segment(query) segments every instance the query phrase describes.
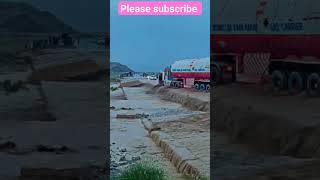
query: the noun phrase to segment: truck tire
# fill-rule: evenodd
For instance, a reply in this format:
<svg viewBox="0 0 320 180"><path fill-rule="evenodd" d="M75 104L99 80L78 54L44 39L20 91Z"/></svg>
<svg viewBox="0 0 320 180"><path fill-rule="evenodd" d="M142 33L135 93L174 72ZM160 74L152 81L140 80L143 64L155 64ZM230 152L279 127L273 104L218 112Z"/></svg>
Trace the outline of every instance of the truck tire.
<svg viewBox="0 0 320 180"><path fill-rule="evenodd" d="M305 79L303 74L298 72L293 71L295 72L290 73L288 81L288 89L290 94L292 94L292 95L301 93L305 88Z"/></svg>
<svg viewBox="0 0 320 180"><path fill-rule="evenodd" d="M307 81L307 95L311 97L314 97L319 96L320 92L320 77L318 73L313 73L309 75Z"/></svg>
<svg viewBox="0 0 320 180"><path fill-rule="evenodd" d="M172 82L170 84L171 89L172 88L174 88L174 84L176 83Z"/></svg>
<svg viewBox="0 0 320 180"><path fill-rule="evenodd" d="M183 88L184 87L183 82L178 82L178 86L179 88Z"/></svg>
<svg viewBox="0 0 320 180"><path fill-rule="evenodd" d="M200 84L200 91L205 91L206 89L206 85L204 84Z"/></svg>
<svg viewBox="0 0 320 180"><path fill-rule="evenodd" d="M274 70L272 74L272 78L273 90L277 92L282 91L280 90L285 90L287 87L287 77L285 73L279 70Z"/></svg>
<svg viewBox="0 0 320 180"><path fill-rule="evenodd" d="M194 87L196 90L200 90L200 85L197 83L195 83Z"/></svg>
<svg viewBox="0 0 320 180"><path fill-rule="evenodd" d="M222 73L220 68L217 66L213 66L211 70L211 79L213 84L215 85L219 84L221 76L221 72Z"/></svg>
<svg viewBox="0 0 320 180"><path fill-rule="evenodd" d="M210 92L210 84L207 84L206 87L206 91L209 92Z"/></svg>
<svg viewBox="0 0 320 180"><path fill-rule="evenodd" d="M178 82L175 82L174 84L174 88L178 89L180 86Z"/></svg>

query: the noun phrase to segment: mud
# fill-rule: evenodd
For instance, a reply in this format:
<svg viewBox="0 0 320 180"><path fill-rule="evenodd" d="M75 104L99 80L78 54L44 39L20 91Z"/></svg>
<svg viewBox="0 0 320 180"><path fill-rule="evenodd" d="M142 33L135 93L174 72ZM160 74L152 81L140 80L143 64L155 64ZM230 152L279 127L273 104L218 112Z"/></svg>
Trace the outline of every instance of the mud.
<svg viewBox="0 0 320 180"><path fill-rule="evenodd" d="M111 161L111 173L114 175L131 164L141 161L151 161L161 166L167 174L170 180L186 180L182 173L178 173L176 169L166 157L162 149L158 147L150 138L147 131L145 130L141 121L151 119L157 122L171 121L187 112L190 114L194 113L178 104L170 102L164 101L157 97L146 93L147 88L141 87L123 87L127 100L123 100L112 97L115 96L119 96L122 91L120 90L112 92L111 99L111 106L114 107L111 111ZM119 119L115 118L120 114L127 115L133 115L135 116L134 120L129 118ZM140 115L137 119L135 115ZM189 172L191 170L187 168Z"/></svg>
<svg viewBox="0 0 320 180"><path fill-rule="evenodd" d="M217 180L263 180L294 179L292 180L304 179L308 180L320 178L319 173L313 170L318 168L319 126L317 120L319 116L316 110L319 104L318 100L305 99L300 96L296 97L289 97L285 95L274 94L268 95L269 92L255 86L248 87L241 85L232 85L217 88L213 94L212 125L214 129L210 132L214 144L211 155L213 162L211 166L212 177ZM160 122L153 126L154 139L171 155L170 142L178 142L182 143L186 142L191 132L184 134L188 129L197 132L205 132L209 125L205 123L194 126L188 126L188 120L184 121L178 120L164 123ZM149 93L156 94L160 94L161 99L171 100L172 92L179 92L185 95L186 90L166 89L162 87L156 87L148 86L148 88L154 88ZM163 137L168 140L169 144L164 143L160 143L158 129L160 129L160 134L164 132L170 134L173 138ZM178 99L173 98L172 100L181 103L185 103L184 99ZM185 143L184 147L188 147L189 153L193 147ZM195 103L196 107L189 107L193 104L187 105L189 109L199 109ZM179 135L184 137L179 140ZM175 131L176 135L172 136Z"/></svg>
<svg viewBox="0 0 320 180"><path fill-rule="evenodd" d="M117 114L116 118L119 119L140 119L147 118L150 116L147 114ZM125 108L124 110L126 110Z"/></svg>
<svg viewBox="0 0 320 180"><path fill-rule="evenodd" d="M141 87L145 84L144 83L138 80L134 80L134 81L121 82L119 87L123 87L121 88L126 87Z"/></svg>
<svg viewBox="0 0 320 180"><path fill-rule="evenodd" d="M99 53L89 52L87 48L70 49L66 48L36 50L32 52L25 49L21 51L13 47L6 46L15 55L7 62L1 63L0 71L1 71L0 81L10 80L15 81L19 80L28 83L28 76L32 82L27 85L28 91L15 91L11 94L0 91L0 114L1 120L0 133L0 157L1 161L0 180L35 179L84 179L89 176L80 173L79 168L86 172L87 167L96 166L105 167L106 161L103 157L107 156L105 141L102 137L106 137L105 130L105 99L105 83L101 81L105 77L106 57L106 50L102 49ZM61 176L61 174L70 174L65 172L71 170L75 176ZM31 57L33 63L27 62L25 57ZM107 179L105 171L101 175L101 179ZM60 81L59 83L51 81Z"/></svg>
<svg viewBox="0 0 320 180"><path fill-rule="evenodd" d="M39 69L31 74L28 79L29 82L36 82L41 80L44 81L70 81L91 79L93 80L98 79L99 81L99 78L94 78L94 76L97 76L100 72L99 66L96 64L94 60L82 60L84 61L77 62L67 63L69 64L58 65L46 67ZM103 71L101 74L103 75Z"/></svg>
<svg viewBox="0 0 320 180"><path fill-rule="evenodd" d="M151 88L152 87L148 92L148 93L157 94L161 99L173 102L178 103L191 110L198 111L210 112L210 96L206 96L208 97L207 99L203 99L197 98L192 96L187 93L181 93L181 91L179 91L171 89L161 86L155 86L153 87L149 85L145 86Z"/></svg>
<svg viewBox="0 0 320 180"><path fill-rule="evenodd" d="M259 152L263 153L296 157L303 158L320 157L320 138L320 125L317 120L311 121L307 118L311 115L306 113L303 119L297 120L291 118L293 113L299 112L304 113L302 108L294 107L291 110L287 111L287 116L278 113L281 108L278 103L274 102L273 107L268 106L268 98L263 98L266 105L263 110L257 105L257 101L254 96L247 96L247 94L240 94L241 91L237 91L237 95L241 97L246 96L246 101L242 101L242 98L238 98L230 94L230 98L226 98L228 92L224 91L224 96L217 95L219 98L214 99L213 120L213 126L216 131L223 131L228 134L232 142L247 144ZM218 88L217 93L221 93ZM270 104L273 100L269 99ZM274 113L271 112L273 108Z"/></svg>
<svg viewBox="0 0 320 180"><path fill-rule="evenodd" d="M178 170L180 172L195 179L198 179L210 176L210 160L209 156L210 152L210 123L209 114L193 115L186 117L166 122L157 122L153 123L149 121L144 121L145 126L149 131L150 135L153 140L158 146L162 148L165 153L167 158L171 161Z"/></svg>
<svg viewBox="0 0 320 180"><path fill-rule="evenodd" d="M300 96L290 96L286 95L272 94L262 87L250 85L237 84L218 87L215 91L215 96L213 99L213 106L215 107L212 112L212 125L214 129L214 136L215 148L213 154L213 162L214 179L225 180L267 180L288 179L293 180L304 179L308 180L320 178L319 172L312 171L318 167L319 149L319 128L318 113L314 111L319 103L318 99L310 99ZM227 174L230 170L234 174Z"/></svg>
<svg viewBox="0 0 320 180"><path fill-rule="evenodd" d="M162 149L164 153L166 158L177 168L178 172L191 177L195 179L195 180L199 180L201 177L200 170L192 164L191 160L196 160L196 159L186 148L180 147L177 145L173 145L173 143L168 143L170 142L169 137L165 134L161 132L157 131L151 131L150 135L152 139L155 143L158 146Z"/></svg>

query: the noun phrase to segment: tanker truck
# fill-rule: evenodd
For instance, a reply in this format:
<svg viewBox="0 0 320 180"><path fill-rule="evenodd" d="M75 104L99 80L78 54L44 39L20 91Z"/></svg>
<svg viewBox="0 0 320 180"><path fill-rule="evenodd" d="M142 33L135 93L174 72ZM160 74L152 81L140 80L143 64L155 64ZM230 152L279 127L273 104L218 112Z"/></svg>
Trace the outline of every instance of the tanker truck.
<svg viewBox="0 0 320 180"><path fill-rule="evenodd" d="M308 96L320 96L320 0L240 0L215 0L211 2L211 38L210 36L212 67L211 65L212 81L216 84L221 84L224 80L224 75L231 71L233 81L256 82L268 82L272 83L274 91L287 91L291 94L296 94L305 91Z"/></svg>
<svg viewBox="0 0 320 180"><path fill-rule="evenodd" d="M194 88L200 91L205 91L209 92L210 90L210 58L202 58L200 59L188 59L175 61L171 66L166 68L159 79L162 79L164 83L163 84L172 88L183 88L185 87L190 88Z"/></svg>

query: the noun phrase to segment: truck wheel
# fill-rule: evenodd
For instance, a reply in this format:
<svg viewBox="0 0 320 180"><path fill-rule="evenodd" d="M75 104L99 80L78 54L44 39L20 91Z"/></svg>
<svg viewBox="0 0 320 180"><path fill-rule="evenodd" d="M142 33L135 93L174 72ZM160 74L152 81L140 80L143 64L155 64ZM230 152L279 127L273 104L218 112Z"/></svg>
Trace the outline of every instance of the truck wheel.
<svg viewBox="0 0 320 180"><path fill-rule="evenodd" d="M312 97L319 96L320 92L320 77L318 73L313 73L308 76L307 85L307 95Z"/></svg>
<svg viewBox="0 0 320 180"><path fill-rule="evenodd" d="M174 84L176 83L172 82L170 84L171 89L172 88L174 88Z"/></svg>
<svg viewBox="0 0 320 180"><path fill-rule="evenodd" d="M179 88L184 88L184 83L183 82L179 82Z"/></svg>
<svg viewBox="0 0 320 180"><path fill-rule="evenodd" d="M206 87L206 91L209 92L210 92L210 84L207 84Z"/></svg>
<svg viewBox="0 0 320 180"><path fill-rule="evenodd" d="M200 86L197 82L194 86L194 87L196 90L200 90Z"/></svg>
<svg viewBox="0 0 320 180"><path fill-rule="evenodd" d="M282 90L286 89L287 85L287 78L284 72L277 70L275 70L272 74L272 82L274 91L278 92Z"/></svg>
<svg viewBox="0 0 320 180"><path fill-rule="evenodd" d="M288 85L289 93L292 94L297 94L303 91L305 87L305 80L303 74L298 72L292 72L289 77L288 81Z"/></svg>
<svg viewBox="0 0 320 180"><path fill-rule="evenodd" d="M179 88L179 83L177 82L174 83L174 88L178 88L177 89Z"/></svg>
<svg viewBox="0 0 320 180"><path fill-rule="evenodd" d="M219 67L215 66L213 68L212 66L211 73L211 77L212 75L211 79L213 84L217 85L219 83L221 76L221 69Z"/></svg>
<svg viewBox="0 0 320 180"><path fill-rule="evenodd" d="M200 91L205 91L206 89L206 85L204 84L200 84Z"/></svg>

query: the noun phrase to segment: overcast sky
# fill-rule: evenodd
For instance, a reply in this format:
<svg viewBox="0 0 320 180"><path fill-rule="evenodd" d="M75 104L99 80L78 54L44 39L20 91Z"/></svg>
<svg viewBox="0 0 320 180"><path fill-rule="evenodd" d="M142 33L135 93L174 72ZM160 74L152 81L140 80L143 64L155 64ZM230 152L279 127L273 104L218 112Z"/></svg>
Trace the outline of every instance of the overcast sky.
<svg viewBox="0 0 320 180"><path fill-rule="evenodd" d="M111 61L119 62L127 65L135 71L161 71L167 66L171 64L176 60L190 58L209 57L210 35L210 11L209 0L203 0L203 16L117 16L117 0L113 0L111 4L111 19L110 23L111 43Z"/></svg>
<svg viewBox="0 0 320 180"><path fill-rule="evenodd" d="M109 0L13 0L16 1L23 1L28 2L39 8L39 9L48 11L54 14L59 18L63 20L65 23L70 25L76 29L82 32L105 32L110 30L107 26L109 19L106 15L109 15L108 6Z"/></svg>

